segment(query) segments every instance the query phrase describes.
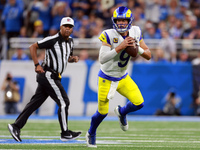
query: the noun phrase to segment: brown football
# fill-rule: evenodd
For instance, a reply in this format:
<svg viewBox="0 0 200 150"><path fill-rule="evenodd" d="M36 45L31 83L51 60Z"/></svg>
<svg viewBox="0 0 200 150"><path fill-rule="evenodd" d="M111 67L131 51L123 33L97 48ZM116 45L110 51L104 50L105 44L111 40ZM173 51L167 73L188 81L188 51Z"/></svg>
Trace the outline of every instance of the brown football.
<svg viewBox="0 0 200 150"><path fill-rule="evenodd" d="M134 48L134 46L128 46L125 48L126 54L127 52L130 56L135 57L136 57L138 52L138 48L137 44Z"/></svg>

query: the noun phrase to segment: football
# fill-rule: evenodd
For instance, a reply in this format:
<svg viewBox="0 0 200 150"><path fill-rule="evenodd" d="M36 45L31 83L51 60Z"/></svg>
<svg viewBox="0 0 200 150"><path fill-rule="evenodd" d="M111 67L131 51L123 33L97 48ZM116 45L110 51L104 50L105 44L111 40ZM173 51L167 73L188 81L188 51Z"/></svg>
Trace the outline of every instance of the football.
<svg viewBox="0 0 200 150"><path fill-rule="evenodd" d="M125 48L126 54L127 52L130 56L135 57L137 56L138 50L138 46L137 45L135 46L128 46Z"/></svg>

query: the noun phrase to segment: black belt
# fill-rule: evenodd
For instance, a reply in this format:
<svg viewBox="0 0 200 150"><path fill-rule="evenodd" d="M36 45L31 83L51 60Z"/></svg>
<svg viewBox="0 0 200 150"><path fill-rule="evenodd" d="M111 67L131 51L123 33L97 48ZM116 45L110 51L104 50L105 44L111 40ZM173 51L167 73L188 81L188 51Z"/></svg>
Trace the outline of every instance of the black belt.
<svg viewBox="0 0 200 150"><path fill-rule="evenodd" d="M52 73L54 78L59 79L61 79L62 78L60 73L58 72L57 72L49 67L45 64L42 64L42 66L44 70L44 71L48 71Z"/></svg>

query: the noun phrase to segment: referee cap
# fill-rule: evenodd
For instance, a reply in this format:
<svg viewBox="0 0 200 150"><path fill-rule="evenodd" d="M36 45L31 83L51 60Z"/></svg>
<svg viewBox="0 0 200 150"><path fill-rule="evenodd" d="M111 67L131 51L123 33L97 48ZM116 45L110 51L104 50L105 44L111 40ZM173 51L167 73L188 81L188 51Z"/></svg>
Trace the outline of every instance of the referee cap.
<svg viewBox="0 0 200 150"><path fill-rule="evenodd" d="M74 26L74 20L72 18L68 17L63 17L65 18L62 18L60 25L61 26L66 24L70 24L70 25Z"/></svg>

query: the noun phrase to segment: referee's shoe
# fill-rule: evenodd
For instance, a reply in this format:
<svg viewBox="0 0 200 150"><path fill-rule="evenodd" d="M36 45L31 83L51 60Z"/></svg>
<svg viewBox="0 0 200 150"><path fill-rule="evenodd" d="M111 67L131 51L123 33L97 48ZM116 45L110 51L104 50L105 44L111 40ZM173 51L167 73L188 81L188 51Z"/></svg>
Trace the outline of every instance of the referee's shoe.
<svg viewBox="0 0 200 150"><path fill-rule="evenodd" d="M60 137L61 141L65 142L66 141L73 140L77 138L81 135L81 132L76 132L69 130L61 133L61 139Z"/></svg>
<svg viewBox="0 0 200 150"><path fill-rule="evenodd" d="M8 127L9 131L14 139L18 142L21 142L22 141L20 137L20 129L19 129L14 125L12 124L8 124Z"/></svg>

